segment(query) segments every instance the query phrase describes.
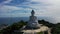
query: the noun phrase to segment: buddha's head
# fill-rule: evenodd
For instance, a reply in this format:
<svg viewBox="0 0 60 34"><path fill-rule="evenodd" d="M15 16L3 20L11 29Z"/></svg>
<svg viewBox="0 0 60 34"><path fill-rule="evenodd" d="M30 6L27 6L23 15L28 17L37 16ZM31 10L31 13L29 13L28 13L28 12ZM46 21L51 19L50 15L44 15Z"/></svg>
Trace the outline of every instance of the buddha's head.
<svg viewBox="0 0 60 34"><path fill-rule="evenodd" d="M31 14L33 17L35 13L34 10L32 10Z"/></svg>

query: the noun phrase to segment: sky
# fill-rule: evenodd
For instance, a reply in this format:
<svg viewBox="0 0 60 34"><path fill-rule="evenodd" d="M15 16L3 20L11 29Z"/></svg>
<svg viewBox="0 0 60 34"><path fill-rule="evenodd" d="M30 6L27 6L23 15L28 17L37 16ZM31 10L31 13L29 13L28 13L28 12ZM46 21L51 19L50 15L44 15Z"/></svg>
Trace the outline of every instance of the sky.
<svg viewBox="0 0 60 34"><path fill-rule="evenodd" d="M25 17L30 16L30 11L31 13L32 9L35 11L35 15L39 17L46 17L55 18L53 19L57 21L55 22L60 22L60 0L0 0L0 17Z"/></svg>

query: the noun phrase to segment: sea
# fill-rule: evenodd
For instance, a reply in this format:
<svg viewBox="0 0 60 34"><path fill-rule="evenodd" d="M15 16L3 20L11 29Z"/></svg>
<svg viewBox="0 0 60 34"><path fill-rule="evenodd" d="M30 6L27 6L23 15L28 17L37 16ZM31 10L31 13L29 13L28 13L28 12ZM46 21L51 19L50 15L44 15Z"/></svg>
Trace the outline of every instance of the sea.
<svg viewBox="0 0 60 34"><path fill-rule="evenodd" d="M29 19L29 17L0 17L0 26L2 24L6 24L10 25L11 24L16 23L22 20L24 21L28 21ZM52 23L55 23L55 19L54 21L53 18L45 17L38 17L38 21L39 20L45 19L45 21L48 21Z"/></svg>
<svg viewBox="0 0 60 34"><path fill-rule="evenodd" d="M22 20L24 21L28 21L28 17L1 17L0 20L0 26L2 24L6 24L10 25L11 24L16 23Z"/></svg>

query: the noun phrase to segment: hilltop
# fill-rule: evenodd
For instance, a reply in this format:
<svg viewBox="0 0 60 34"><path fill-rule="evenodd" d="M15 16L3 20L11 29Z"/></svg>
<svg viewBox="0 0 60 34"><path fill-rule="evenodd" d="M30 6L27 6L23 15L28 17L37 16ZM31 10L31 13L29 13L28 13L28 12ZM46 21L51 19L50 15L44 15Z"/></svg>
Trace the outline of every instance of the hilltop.
<svg viewBox="0 0 60 34"><path fill-rule="evenodd" d="M19 30L28 23L26 22L25 22L21 20L21 21L13 24L4 29L0 30L0 33L3 34L5 33L8 34L14 33L14 30ZM43 20L38 20L39 24L42 24L50 28L52 28L51 31L52 34L60 34L60 23L56 24L53 24L47 21ZM22 33L24 32L20 32L18 33Z"/></svg>

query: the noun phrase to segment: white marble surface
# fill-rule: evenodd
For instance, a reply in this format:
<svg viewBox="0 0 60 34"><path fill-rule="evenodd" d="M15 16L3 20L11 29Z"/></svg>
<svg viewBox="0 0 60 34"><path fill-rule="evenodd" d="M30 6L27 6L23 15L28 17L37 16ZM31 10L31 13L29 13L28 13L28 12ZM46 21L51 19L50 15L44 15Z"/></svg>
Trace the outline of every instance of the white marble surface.
<svg viewBox="0 0 60 34"><path fill-rule="evenodd" d="M41 26L39 24L36 16L34 16L35 13L32 9L31 16L30 15L29 20L27 26L35 28L34 27L36 28Z"/></svg>

